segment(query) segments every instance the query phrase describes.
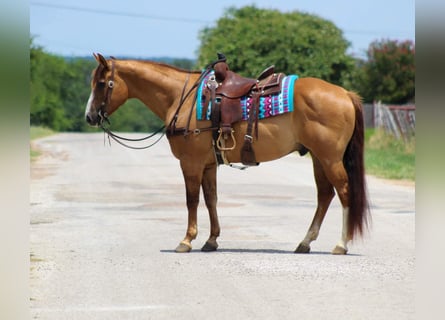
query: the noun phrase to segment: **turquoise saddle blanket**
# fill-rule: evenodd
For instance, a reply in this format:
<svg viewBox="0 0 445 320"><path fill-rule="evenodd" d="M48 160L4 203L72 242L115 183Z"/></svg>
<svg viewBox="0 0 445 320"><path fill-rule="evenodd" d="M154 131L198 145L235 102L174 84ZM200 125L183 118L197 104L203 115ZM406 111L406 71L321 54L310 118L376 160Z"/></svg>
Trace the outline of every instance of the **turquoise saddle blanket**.
<svg viewBox="0 0 445 320"><path fill-rule="evenodd" d="M262 119L286 113L294 111L293 97L294 91L294 82L298 79L298 75L290 75L283 78L281 93L262 97L260 99L259 114L259 119ZM208 108L206 116L203 114L204 104L204 99L203 92L208 80L213 73L213 70L203 79L197 91L196 112L197 120L210 120L211 108ZM252 97L244 96L240 100L243 115L242 120L247 120L250 109L252 105Z"/></svg>

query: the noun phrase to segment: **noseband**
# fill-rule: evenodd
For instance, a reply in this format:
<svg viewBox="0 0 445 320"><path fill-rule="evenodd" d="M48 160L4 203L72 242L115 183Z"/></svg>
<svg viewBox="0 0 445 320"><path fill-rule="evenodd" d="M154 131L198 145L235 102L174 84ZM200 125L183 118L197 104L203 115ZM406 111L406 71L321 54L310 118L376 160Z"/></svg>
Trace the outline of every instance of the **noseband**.
<svg viewBox="0 0 445 320"><path fill-rule="evenodd" d="M141 138L135 139L131 139L119 136L112 132L109 128L111 124L110 120L108 119L107 108L110 105L112 93L114 88L115 62L112 56L111 65L111 76L107 82L104 100L102 102L98 111L98 115L100 119L99 124L100 128L111 138L120 144L126 147L133 149L146 149L156 144L163 137L165 126L163 126L148 136ZM151 138L161 132L163 132L157 140L149 145L139 147L131 146L121 141L122 140L132 142L138 142L146 140ZM105 81L99 81L99 83L105 84ZM109 126L104 125L105 121Z"/></svg>
<svg viewBox="0 0 445 320"><path fill-rule="evenodd" d="M105 120L109 125L110 123L106 110L110 103L111 99L112 92L114 87L114 82L115 64L114 60L111 60L111 75L109 81L108 79L105 95L104 101L101 103L100 108L98 112L98 114L100 118L100 126Z"/></svg>
<svg viewBox="0 0 445 320"><path fill-rule="evenodd" d="M110 103L114 84L115 62L112 56L111 65L111 75L108 81L104 99L100 106L98 113L100 120L99 125L108 136L123 146L133 149L145 149L157 144L166 132L164 131L165 127L164 125L153 133L146 137L137 139L130 139L119 136L114 133L106 126L102 123L107 122L109 126L110 124L106 110ZM191 110L188 119L187 126L184 128L176 128L176 122L180 110L189 96L199 85L205 76L210 72L212 67L221 60L210 64L206 67L204 72L202 72L199 78L186 93L186 89L189 78L187 78L182 91L180 101L173 118L168 126L170 135L182 134L186 136L190 133L189 126L191 119L193 107ZM139 147L134 147L120 141L121 140L136 142L134 141L143 141L153 137L162 131L162 135L153 143L147 146ZM193 130L193 133L198 134L203 131L214 130L217 128L211 127L207 128ZM192 106L196 103L196 95L194 100Z"/></svg>

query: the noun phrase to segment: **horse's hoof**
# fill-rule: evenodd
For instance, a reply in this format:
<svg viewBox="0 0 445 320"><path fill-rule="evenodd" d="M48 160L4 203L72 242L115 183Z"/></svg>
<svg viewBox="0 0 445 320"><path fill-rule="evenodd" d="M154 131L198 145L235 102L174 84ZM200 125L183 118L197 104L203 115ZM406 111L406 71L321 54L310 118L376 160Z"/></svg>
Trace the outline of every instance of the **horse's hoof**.
<svg viewBox="0 0 445 320"><path fill-rule="evenodd" d="M337 245L332 251L332 254L337 255L345 255L347 253L347 249L346 249L342 247Z"/></svg>
<svg viewBox="0 0 445 320"><path fill-rule="evenodd" d="M302 243L301 242L294 252L297 253L309 253L310 251L310 246Z"/></svg>
<svg viewBox="0 0 445 320"><path fill-rule="evenodd" d="M201 251L206 252L216 251L218 247L218 245L216 241L214 243L207 241L203 247L202 246Z"/></svg>
<svg viewBox="0 0 445 320"><path fill-rule="evenodd" d="M180 253L186 253L191 251L192 247L189 245L185 243L182 242L176 247L175 252Z"/></svg>

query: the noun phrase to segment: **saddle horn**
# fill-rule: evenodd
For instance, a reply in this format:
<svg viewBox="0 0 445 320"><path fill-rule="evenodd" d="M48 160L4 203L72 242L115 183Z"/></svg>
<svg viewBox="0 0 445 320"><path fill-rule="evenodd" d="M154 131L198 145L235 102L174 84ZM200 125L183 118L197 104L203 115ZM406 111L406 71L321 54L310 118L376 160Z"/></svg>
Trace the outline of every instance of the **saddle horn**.
<svg viewBox="0 0 445 320"><path fill-rule="evenodd" d="M218 51L217 55L218 61L216 62L226 62L226 60L227 60L225 55L223 53L219 53Z"/></svg>

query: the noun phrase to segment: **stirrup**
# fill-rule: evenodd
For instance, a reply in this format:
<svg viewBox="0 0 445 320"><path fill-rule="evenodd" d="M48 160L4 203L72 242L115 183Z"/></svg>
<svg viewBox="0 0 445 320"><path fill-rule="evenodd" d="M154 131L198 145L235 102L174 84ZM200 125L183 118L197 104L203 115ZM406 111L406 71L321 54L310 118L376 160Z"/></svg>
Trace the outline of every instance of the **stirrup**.
<svg viewBox="0 0 445 320"><path fill-rule="evenodd" d="M234 131L235 130L231 129L230 136L233 142L233 145L230 147L226 147L225 145L225 141L228 137L228 133L224 133L224 137L223 138L223 133L221 129L217 131L219 132L219 134L216 144L217 148L221 151L230 151L235 149L236 145L236 141L234 135Z"/></svg>

